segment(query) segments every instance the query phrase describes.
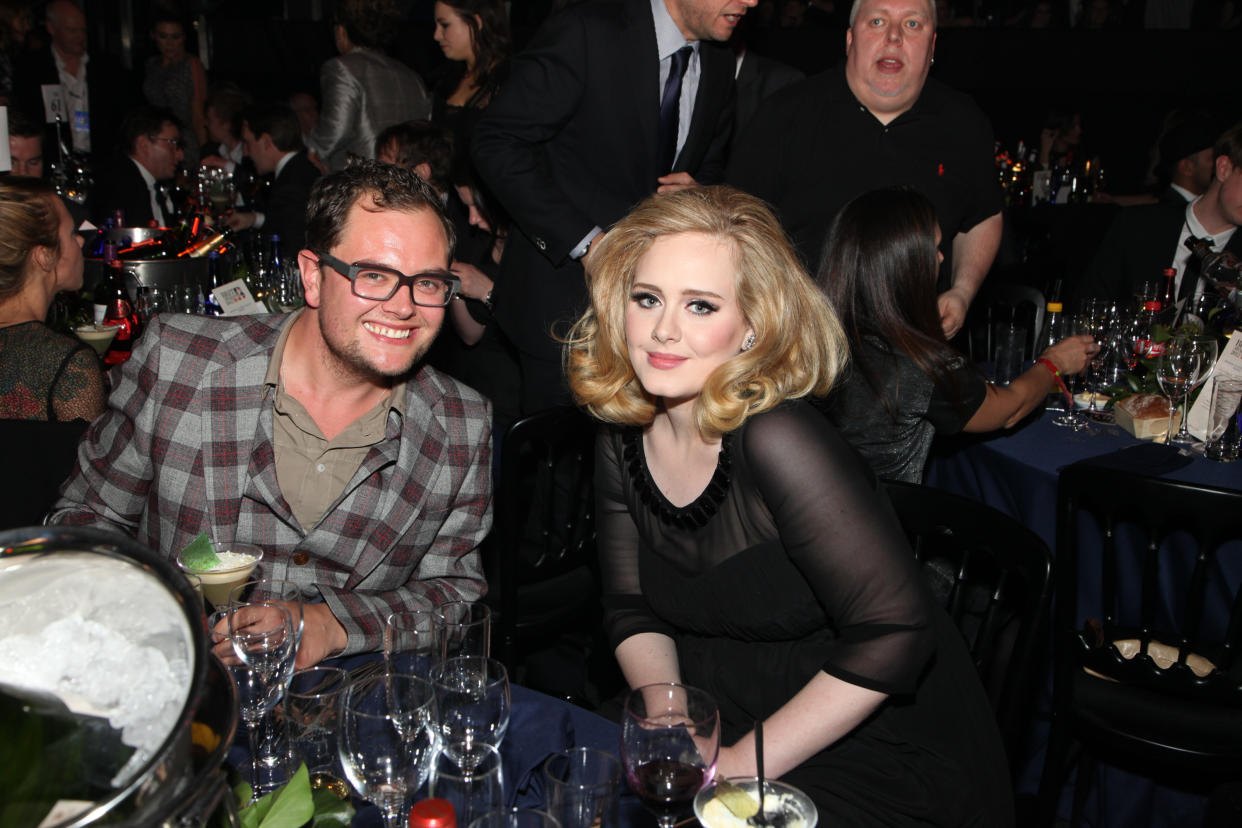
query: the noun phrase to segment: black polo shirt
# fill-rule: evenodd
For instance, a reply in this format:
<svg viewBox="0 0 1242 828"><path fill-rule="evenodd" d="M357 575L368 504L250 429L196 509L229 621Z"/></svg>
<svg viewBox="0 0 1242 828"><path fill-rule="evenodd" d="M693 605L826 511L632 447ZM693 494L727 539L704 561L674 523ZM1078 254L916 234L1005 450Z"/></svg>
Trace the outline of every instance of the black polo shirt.
<svg viewBox="0 0 1242 828"><path fill-rule="evenodd" d="M851 94L842 69L832 69L777 92L765 100L733 147L727 179L730 183L771 203L812 272L816 269L827 228L840 209L853 198L869 190L905 184L923 193L934 205L944 238L942 249L946 256L941 282L950 271L949 256L952 238L1000 211L1003 205L994 164L994 137L988 120L969 97L929 78L913 107L884 126Z"/></svg>

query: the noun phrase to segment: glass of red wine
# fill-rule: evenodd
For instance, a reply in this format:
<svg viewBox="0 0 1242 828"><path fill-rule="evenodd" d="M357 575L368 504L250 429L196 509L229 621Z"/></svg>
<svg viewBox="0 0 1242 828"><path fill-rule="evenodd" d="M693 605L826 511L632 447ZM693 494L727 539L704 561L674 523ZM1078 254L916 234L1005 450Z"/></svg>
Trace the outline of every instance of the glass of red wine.
<svg viewBox="0 0 1242 828"><path fill-rule="evenodd" d="M634 690L627 697L621 732L621 757L628 784L644 804L656 817L661 828L672 828L678 816L689 809L698 791L713 780L719 749L720 731L717 705L710 695L699 689L676 683L646 685Z"/></svg>

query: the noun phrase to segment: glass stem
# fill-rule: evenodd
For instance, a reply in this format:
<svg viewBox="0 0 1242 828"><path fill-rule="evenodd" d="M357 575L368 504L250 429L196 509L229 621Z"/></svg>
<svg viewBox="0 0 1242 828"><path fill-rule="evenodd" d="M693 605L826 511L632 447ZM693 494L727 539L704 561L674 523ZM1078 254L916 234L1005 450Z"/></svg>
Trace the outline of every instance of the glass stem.
<svg viewBox="0 0 1242 828"><path fill-rule="evenodd" d="M256 800L261 796L259 767L261 743L259 732L261 721L247 721L246 726L250 753L249 762L252 791L252 802Z"/></svg>

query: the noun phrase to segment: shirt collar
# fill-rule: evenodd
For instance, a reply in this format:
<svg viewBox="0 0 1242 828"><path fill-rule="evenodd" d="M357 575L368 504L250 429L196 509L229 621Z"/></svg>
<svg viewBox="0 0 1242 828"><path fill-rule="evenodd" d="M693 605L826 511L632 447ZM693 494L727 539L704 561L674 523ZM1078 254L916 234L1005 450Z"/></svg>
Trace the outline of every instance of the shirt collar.
<svg viewBox="0 0 1242 828"><path fill-rule="evenodd" d="M302 314L304 310L300 309L290 314L284 323L273 349L264 380L264 385L274 393L280 382L280 366L282 361L286 343L295 322ZM389 410L395 412L403 418L405 414L406 393L407 380L402 380L391 387L388 402Z"/></svg>
<svg viewBox="0 0 1242 828"><path fill-rule="evenodd" d="M1186 189L1176 184L1171 182L1169 186L1175 192L1188 202L1192 202L1196 200L1197 196Z"/></svg>
<svg viewBox="0 0 1242 828"><path fill-rule="evenodd" d="M658 52L660 60L664 60L686 45L691 45L697 53L699 41L687 41L673 20L667 8L665 0L650 0L655 27Z"/></svg>
<svg viewBox="0 0 1242 828"><path fill-rule="evenodd" d="M67 72L66 64L59 52L54 46L49 47L55 62L56 67L59 73ZM80 61L80 69L78 77L80 77L86 66L89 61L89 53L84 53Z"/></svg>
<svg viewBox="0 0 1242 828"><path fill-rule="evenodd" d="M296 155L296 152L289 152L282 156L275 166L273 177L277 178L293 156Z"/></svg>
<svg viewBox="0 0 1242 828"><path fill-rule="evenodd" d="M130 156L130 160L134 163L143 179L149 189L154 190L157 182L152 173L145 168L143 164L136 159Z"/></svg>

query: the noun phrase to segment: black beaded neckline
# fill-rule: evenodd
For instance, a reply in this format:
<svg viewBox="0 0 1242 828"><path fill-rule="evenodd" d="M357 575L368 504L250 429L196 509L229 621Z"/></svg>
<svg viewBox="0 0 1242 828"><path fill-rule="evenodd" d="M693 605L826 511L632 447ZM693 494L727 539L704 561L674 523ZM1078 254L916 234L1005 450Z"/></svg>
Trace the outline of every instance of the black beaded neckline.
<svg viewBox="0 0 1242 828"><path fill-rule="evenodd" d="M716 468L712 478L698 498L681 508L673 505L654 482L647 466L643 449L641 428L630 428L623 432L623 457L629 471L629 475L639 500L658 516L666 524L676 528L694 530L702 528L714 517L728 492L731 478L731 434L723 435Z"/></svg>

